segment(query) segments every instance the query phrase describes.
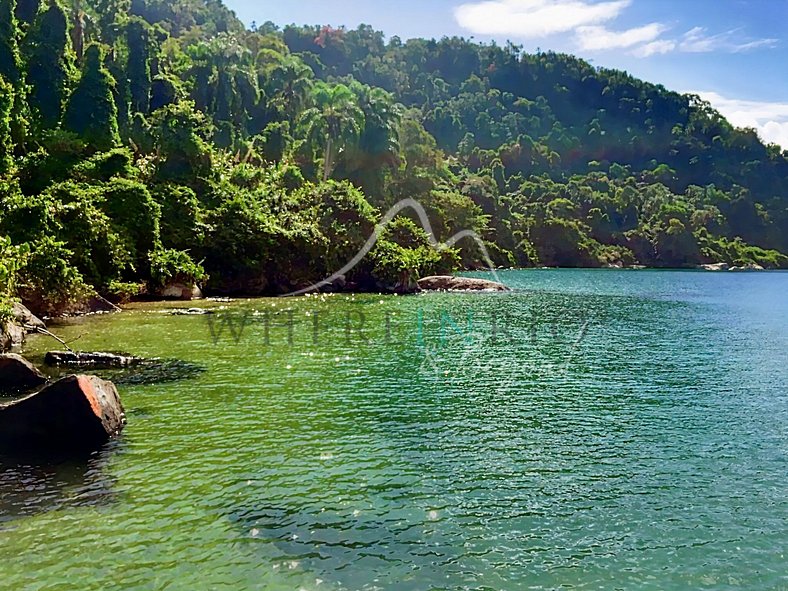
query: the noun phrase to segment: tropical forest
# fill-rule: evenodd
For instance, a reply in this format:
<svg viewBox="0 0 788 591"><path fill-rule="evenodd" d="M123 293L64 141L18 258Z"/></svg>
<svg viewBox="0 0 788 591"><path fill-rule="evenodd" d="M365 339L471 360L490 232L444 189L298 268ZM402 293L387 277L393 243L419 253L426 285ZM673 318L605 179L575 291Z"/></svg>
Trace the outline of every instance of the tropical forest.
<svg viewBox="0 0 788 591"><path fill-rule="evenodd" d="M8 315L15 300L40 314L55 315L96 294L116 303L158 292L173 281L199 285L210 294L275 295L295 291L332 275L354 257L377 230L379 237L363 261L344 277L341 287L358 291L404 292L419 277L465 269L548 267L638 267L692 268L710 263L788 268L788 151L763 143L754 129L737 129L705 101L554 51L527 53L515 44L480 43L459 37L405 40L363 25L355 29L263 23L247 27L219 0L0 0L0 316ZM426 228L413 208L405 208L386 225L379 225L387 211L405 199L418 201L430 221ZM467 230L475 234L446 247L439 246Z"/></svg>

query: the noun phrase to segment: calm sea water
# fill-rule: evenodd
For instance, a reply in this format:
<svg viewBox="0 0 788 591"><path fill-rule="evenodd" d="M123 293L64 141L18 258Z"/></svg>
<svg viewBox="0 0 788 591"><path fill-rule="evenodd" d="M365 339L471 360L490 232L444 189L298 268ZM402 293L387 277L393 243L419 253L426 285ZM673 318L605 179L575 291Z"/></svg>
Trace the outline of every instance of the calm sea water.
<svg viewBox="0 0 788 591"><path fill-rule="evenodd" d="M169 315L169 306L134 306L130 312L57 327L57 332L84 350L120 350L139 355L175 358L203 365L206 371L194 379L168 384L124 386L121 392L130 420L123 437L87 460L51 464L5 458L0 464L0 587L10 589L496 590L555 589L788 589L788 274L596 271L522 271L500 275L516 291L505 294L431 294L411 297L331 296L205 304L219 309L212 317ZM27 353L38 356L54 343L36 337Z"/></svg>

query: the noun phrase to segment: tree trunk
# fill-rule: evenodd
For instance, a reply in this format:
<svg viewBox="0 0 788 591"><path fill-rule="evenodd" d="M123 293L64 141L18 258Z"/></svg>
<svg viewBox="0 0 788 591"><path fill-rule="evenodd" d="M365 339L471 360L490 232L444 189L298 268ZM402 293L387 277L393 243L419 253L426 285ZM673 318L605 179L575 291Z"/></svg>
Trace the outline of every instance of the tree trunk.
<svg viewBox="0 0 788 591"><path fill-rule="evenodd" d="M324 159L324 169L323 180L324 182L328 180L331 174L333 166L333 139L329 136L327 140Z"/></svg>

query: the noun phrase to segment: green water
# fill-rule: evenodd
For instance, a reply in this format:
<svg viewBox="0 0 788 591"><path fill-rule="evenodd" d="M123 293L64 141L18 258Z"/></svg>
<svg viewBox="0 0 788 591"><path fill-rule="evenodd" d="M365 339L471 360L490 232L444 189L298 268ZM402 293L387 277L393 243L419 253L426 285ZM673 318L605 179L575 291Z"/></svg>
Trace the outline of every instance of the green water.
<svg viewBox="0 0 788 591"><path fill-rule="evenodd" d="M165 306L137 306L122 315L98 317L56 328L82 350L121 350L138 355L177 358L205 366L205 373L184 382L121 388L130 421L121 439L84 462L49 465L6 459L0 466L0 588L17 589L513 590L528 589L788 589L788 274L594 271L503 272L501 278L516 290L506 294L431 294L411 297L339 296L204 304L216 308L213 337L206 317L167 315ZM27 353L40 356L52 343L37 337ZM236 340L226 327L228 318L235 322Z"/></svg>

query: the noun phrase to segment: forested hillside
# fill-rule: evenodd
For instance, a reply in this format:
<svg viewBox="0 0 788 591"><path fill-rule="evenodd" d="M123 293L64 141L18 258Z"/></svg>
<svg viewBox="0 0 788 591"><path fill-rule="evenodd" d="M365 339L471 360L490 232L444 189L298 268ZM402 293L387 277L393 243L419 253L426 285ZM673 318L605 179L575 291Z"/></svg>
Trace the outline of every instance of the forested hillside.
<svg viewBox="0 0 788 591"><path fill-rule="evenodd" d="M761 143L754 130L737 130L699 97L680 95L616 71L595 68L576 57L552 53L524 54L520 47L476 44L459 38L403 41L363 26L357 30L265 25L248 30L217 0L0 0L0 316L16 296L40 312L57 312L95 290L117 300L155 290L173 281L202 283L215 293L279 293L298 289L341 268L367 240L384 211L403 198L415 198L427 209L438 241L470 228L484 238L498 266L570 266L641 265L679 267L711 262L786 267L788 247L788 152ZM480 249L471 241L436 253L426 233L408 217L399 217L348 281L358 289L395 289L424 274L482 265Z"/></svg>

